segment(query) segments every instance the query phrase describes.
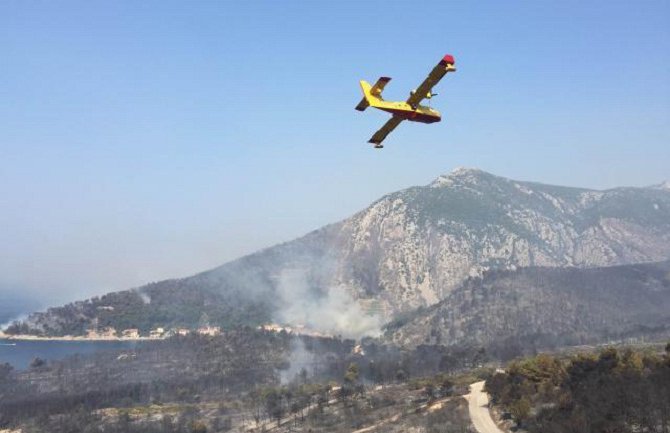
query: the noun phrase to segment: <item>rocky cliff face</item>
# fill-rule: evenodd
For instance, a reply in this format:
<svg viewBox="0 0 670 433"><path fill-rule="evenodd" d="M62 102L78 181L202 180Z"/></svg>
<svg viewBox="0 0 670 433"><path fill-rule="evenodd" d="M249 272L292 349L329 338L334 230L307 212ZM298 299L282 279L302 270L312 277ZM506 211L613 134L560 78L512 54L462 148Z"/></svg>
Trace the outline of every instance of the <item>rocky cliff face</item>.
<svg viewBox="0 0 670 433"><path fill-rule="evenodd" d="M469 276L478 276L490 269L510 269L529 266L563 266L594 267L662 260L670 256L670 195L666 190L645 188L620 188L604 191L561 187L509 180L473 169L458 169L423 187L416 187L388 195L339 225L336 235L341 272L336 276L345 286L354 289L357 298L377 298L393 312L436 303Z"/></svg>
<svg viewBox="0 0 670 433"><path fill-rule="evenodd" d="M329 293L341 294L332 309L348 309L358 305L389 320L398 313L434 304L445 298L468 277L480 276L488 270L534 266L557 267L594 267L665 260L670 257L670 190L662 186L643 188L619 188L603 191L555 186L511 180L474 169L457 169L425 186L414 187L387 195L347 220L322 228L294 241L275 246L189 278L156 283L137 290L153 301L144 305L158 304L165 287L173 297L181 290L206 292L217 296L200 296L226 305L227 310L242 303L252 310L258 301L263 305L261 317L292 320L281 313L288 306L304 302L304 309L328 308ZM156 315L175 324L189 321L177 317L179 309L170 301L170 310ZM49 323L62 323L57 309L52 311ZM31 323L39 323L44 317L34 316ZM197 310L197 305L189 305L190 310Z"/></svg>

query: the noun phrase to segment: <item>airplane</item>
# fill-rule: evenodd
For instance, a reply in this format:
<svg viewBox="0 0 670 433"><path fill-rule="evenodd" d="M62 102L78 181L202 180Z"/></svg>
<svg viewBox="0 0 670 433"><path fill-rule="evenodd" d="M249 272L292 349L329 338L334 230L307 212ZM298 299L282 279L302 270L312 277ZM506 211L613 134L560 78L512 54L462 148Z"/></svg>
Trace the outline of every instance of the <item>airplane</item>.
<svg viewBox="0 0 670 433"><path fill-rule="evenodd" d="M363 98L355 108L359 111L363 111L368 107L376 108L390 113L394 116L384 124L371 138L368 142L374 144L376 148L383 148L382 141L404 120L425 123L432 123L441 121L441 116L439 112L427 106L423 106L419 104L423 99L430 99L437 94L432 92L432 88L449 72L456 71L454 57L450 55L445 55L419 87L411 92L409 98L405 101L385 101L382 97L382 91L391 79L390 77L380 77L373 86L363 80L359 81L363 94Z"/></svg>

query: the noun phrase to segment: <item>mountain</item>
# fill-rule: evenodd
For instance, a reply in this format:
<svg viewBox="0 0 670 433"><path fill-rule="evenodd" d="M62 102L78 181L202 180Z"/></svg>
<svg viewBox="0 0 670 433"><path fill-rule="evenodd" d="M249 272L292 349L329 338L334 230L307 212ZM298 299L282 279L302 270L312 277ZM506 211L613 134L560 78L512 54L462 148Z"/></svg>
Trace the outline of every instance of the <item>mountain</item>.
<svg viewBox="0 0 670 433"><path fill-rule="evenodd" d="M418 310L388 325L385 339L399 345L413 347L419 344L436 344L445 345L476 344L500 349L512 346L543 348L583 344L638 337L657 336L667 338L670 334L670 261L599 268L556 268L536 267L487 272L483 277L471 278L448 294L446 298L431 307Z"/></svg>
<svg viewBox="0 0 670 433"><path fill-rule="evenodd" d="M301 238L266 249L192 277L155 283L136 289L112 294L35 314L21 325L20 331L53 334L82 333L92 324L111 326L121 330L127 327L192 326L205 322L227 326L243 323L252 325L270 320L305 323L316 328L346 334L362 333L399 314L438 303L468 278L481 276L489 270L536 266L586 268L659 261L670 258L670 190L658 187L638 188L625 187L601 191L511 180L475 169L460 168L436 179L428 185L413 187L384 196L367 208L347 219L312 232ZM346 329L352 325L360 325L370 313L379 319L359 329Z"/></svg>
<svg viewBox="0 0 670 433"><path fill-rule="evenodd" d="M524 266L566 266L589 267L664 260L670 256L670 194L664 190L644 188L620 188L604 191L562 187L510 180L474 169L458 169L449 174L438 178L428 186L412 188L388 195L342 224L339 239L346 239L343 262L358 272L344 273L343 280L350 286L358 289L358 297L363 298L372 295L381 299L394 311L432 304L445 296L468 276L477 276L490 269Z"/></svg>

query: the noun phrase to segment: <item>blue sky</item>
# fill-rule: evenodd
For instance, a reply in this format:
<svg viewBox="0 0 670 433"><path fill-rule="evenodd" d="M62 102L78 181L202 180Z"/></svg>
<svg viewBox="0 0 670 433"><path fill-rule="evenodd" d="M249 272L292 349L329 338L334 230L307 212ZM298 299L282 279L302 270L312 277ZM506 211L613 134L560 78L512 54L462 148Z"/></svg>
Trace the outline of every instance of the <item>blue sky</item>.
<svg viewBox="0 0 670 433"><path fill-rule="evenodd" d="M670 177L670 5L668 1L383 2L252 1L156 2L0 2L0 290L40 293L49 303L190 274L349 216L383 194L412 185L423 184L457 166L477 167L511 178L596 188L657 183ZM440 82L432 105L444 114L441 124L402 124L389 138L383 151L372 150L365 142L388 117L382 112L353 110L360 97L358 80L387 75L394 78L385 91L386 99L405 99L445 52L455 55L458 71Z"/></svg>

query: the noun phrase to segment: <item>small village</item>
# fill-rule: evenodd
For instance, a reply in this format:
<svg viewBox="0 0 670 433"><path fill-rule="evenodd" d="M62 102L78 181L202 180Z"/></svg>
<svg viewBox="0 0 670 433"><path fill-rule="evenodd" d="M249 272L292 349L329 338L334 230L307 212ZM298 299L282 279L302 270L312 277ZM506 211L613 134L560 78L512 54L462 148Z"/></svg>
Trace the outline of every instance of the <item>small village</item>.
<svg viewBox="0 0 670 433"><path fill-rule="evenodd" d="M119 332L114 327L94 327L88 330L85 336L79 337L65 336L64 339L106 340L157 340L169 338L175 336L186 336L192 334L212 337L221 335L223 332L219 326L208 326L202 326L194 330L183 327L170 328L158 327L149 331L148 335L143 335L139 329L135 328L125 329ZM288 334L299 335L304 335L314 337L326 337L330 336L300 324L296 325L281 325L273 323L269 323L256 327L257 330L276 333L284 332ZM17 335L15 339L20 338Z"/></svg>
<svg viewBox="0 0 670 433"><path fill-rule="evenodd" d="M94 325L88 329L85 335L79 336L68 335L62 336L48 336L13 334L5 334L0 329L0 339L17 340L52 340L75 341L80 340L89 341L128 341L151 340L161 340L176 336L185 336L193 334L213 337L221 335L224 331L218 326L202 326L194 330L184 327L175 327L171 328L157 327L144 334L137 328L130 328L119 331L113 327L98 327L95 320ZM330 337L332 336L309 328L302 324L292 325L282 325L274 323L267 323L257 327L256 330L274 333L284 333L296 335L303 335L313 337Z"/></svg>
<svg viewBox="0 0 670 433"><path fill-rule="evenodd" d="M119 333L114 327L93 328L88 330L85 336L74 336L70 335L60 336L19 335L5 334L0 329L0 339L17 340L52 340L75 341L79 340L90 341L143 340L160 340L175 336L185 336L192 333L205 336L220 336L222 332L219 326L204 326L195 330L191 330L187 328L172 328L168 329L160 327L150 330L148 335L142 335L139 329L135 328L124 329Z"/></svg>
<svg viewBox="0 0 670 433"><path fill-rule="evenodd" d="M191 330L187 328L172 328L168 329L160 327L150 330L149 335L142 335L139 329L135 328L125 329L119 333L114 327L106 327L99 329L89 329L85 338L91 340L111 340L115 339L124 340L142 340L147 339L154 340L163 339L175 336L185 336L194 333L199 335L212 336L217 336L221 334L221 329L217 326L204 326L195 330Z"/></svg>

